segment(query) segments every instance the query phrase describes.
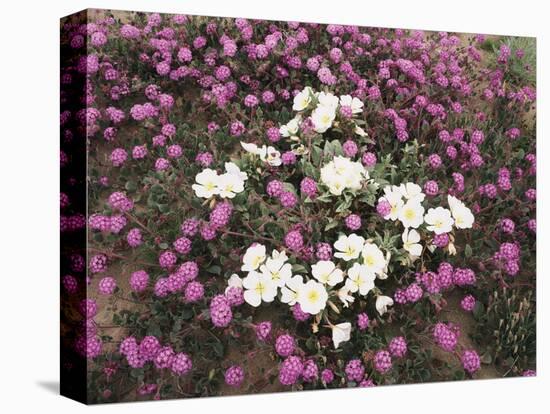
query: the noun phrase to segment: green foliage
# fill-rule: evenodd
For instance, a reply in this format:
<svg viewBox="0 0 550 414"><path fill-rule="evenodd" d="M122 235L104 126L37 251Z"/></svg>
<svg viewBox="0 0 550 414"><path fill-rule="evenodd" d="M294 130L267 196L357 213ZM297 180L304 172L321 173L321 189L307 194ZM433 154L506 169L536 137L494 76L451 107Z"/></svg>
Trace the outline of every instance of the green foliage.
<svg viewBox="0 0 550 414"><path fill-rule="evenodd" d="M479 304L475 311L477 323L475 336L477 340L487 347L488 362L494 359L503 366L508 374L519 375L524 369L530 369L535 366L536 320L535 312L536 308L535 298L531 291L523 289L517 289L497 288L489 298L485 310L483 305Z"/></svg>

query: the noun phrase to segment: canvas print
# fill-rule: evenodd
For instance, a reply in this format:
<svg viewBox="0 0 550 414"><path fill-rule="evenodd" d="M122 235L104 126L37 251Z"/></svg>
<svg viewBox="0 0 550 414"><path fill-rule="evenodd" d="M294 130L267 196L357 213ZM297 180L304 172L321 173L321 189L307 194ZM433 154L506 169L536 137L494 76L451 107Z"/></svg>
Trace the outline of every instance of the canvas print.
<svg viewBox="0 0 550 414"><path fill-rule="evenodd" d="M536 375L536 47L535 38L292 22L101 10L88 10L61 19L61 365L61 393L88 404L376 386Z"/></svg>

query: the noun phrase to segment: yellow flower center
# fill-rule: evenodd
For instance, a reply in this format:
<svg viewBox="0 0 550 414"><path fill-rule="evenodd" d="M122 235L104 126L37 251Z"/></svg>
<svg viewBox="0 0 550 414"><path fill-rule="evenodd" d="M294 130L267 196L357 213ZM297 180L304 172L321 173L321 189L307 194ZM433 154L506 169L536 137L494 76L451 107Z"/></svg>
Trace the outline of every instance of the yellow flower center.
<svg viewBox="0 0 550 414"><path fill-rule="evenodd" d="M356 251L353 247L349 246L346 250L345 253L347 256L351 256L355 255L355 251Z"/></svg>
<svg viewBox="0 0 550 414"><path fill-rule="evenodd" d="M265 289L265 285L261 282L258 282L258 283L255 288L259 295L262 295Z"/></svg>
<svg viewBox="0 0 550 414"><path fill-rule="evenodd" d="M263 259L263 257L261 256L256 256L252 262L254 268L257 268L259 264L260 264Z"/></svg>
<svg viewBox="0 0 550 414"><path fill-rule="evenodd" d="M407 209L405 212L405 216L408 220L412 220L415 216L415 211L412 209Z"/></svg>
<svg viewBox="0 0 550 414"><path fill-rule="evenodd" d="M319 299L319 295L318 292L313 290L308 293L308 300L313 303L314 303Z"/></svg>
<svg viewBox="0 0 550 414"><path fill-rule="evenodd" d="M369 266L373 266L375 262L374 258L370 255L369 255L364 258L364 263Z"/></svg>

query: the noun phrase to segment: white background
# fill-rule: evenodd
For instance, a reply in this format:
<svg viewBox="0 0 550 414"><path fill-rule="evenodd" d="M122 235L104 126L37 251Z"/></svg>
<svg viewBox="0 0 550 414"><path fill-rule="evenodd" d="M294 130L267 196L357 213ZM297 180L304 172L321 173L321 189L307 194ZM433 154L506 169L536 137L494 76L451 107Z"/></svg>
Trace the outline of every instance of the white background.
<svg viewBox="0 0 550 414"><path fill-rule="evenodd" d="M40 1L13 0L2 3L0 26L0 118L1 122L0 139L0 259L0 408L4 413L46 411L60 413L81 413L85 407L57 395L58 367L58 137L58 73L59 62L58 39L59 17L87 7L200 14L216 16L249 17L362 25L538 36L538 163L539 169L538 204L538 378L387 387L343 391L315 392L101 406L102 412L135 413L154 412L256 412L260 413L371 412L488 412L511 413L542 412L541 404L548 406L549 375L548 330L548 265L545 261L548 223L544 213L548 205L548 145L544 140L542 128L548 119L549 73L548 10L543 10L545 1L501 1L463 0L451 1L393 0L357 1L341 0L333 2L296 0L253 1L171 0Z"/></svg>

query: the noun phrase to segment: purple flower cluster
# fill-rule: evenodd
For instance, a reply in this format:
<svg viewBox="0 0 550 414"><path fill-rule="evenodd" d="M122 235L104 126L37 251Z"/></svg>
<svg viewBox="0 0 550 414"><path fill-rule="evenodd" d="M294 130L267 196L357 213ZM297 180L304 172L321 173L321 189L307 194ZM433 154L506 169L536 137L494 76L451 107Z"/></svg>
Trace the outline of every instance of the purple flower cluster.
<svg viewBox="0 0 550 414"><path fill-rule="evenodd" d="M458 343L458 339L460 332L458 326L451 324L447 324L439 322L434 326L433 333L433 337L436 344L446 351L453 351Z"/></svg>
<svg viewBox="0 0 550 414"><path fill-rule="evenodd" d="M362 312L357 315L357 323L358 327L360 330L364 330L368 328L369 324L369 320L370 321L368 316L366 313Z"/></svg>
<svg viewBox="0 0 550 414"><path fill-rule="evenodd" d="M239 366L235 365L230 367L225 371L224 378L226 384L232 387L240 387L244 380L244 370Z"/></svg>
<svg viewBox="0 0 550 414"><path fill-rule="evenodd" d="M460 305L463 310L467 312L471 312L475 309L476 302L475 298L471 295L467 295L461 300Z"/></svg>
<svg viewBox="0 0 550 414"><path fill-rule="evenodd" d="M385 350L378 350L375 355L373 359L374 367L379 373L384 374L388 372L392 367L392 361L391 356L389 352ZM406 351L406 342L404 351L398 347L399 351L405 353ZM401 342L400 346L404 345Z"/></svg>
<svg viewBox="0 0 550 414"><path fill-rule="evenodd" d="M303 178L300 184L300 189L302 194L303 194L311 199L315 198L317 194L318 189L317 187L317 183L312 178L306 177L304 178Z"/></svg>
<svg viewBox="0 0 550 414"><path fill-rule="evenodd" d="M117 286L115 279L111 277L105 277L100 280L98 287L98 292L103 295L109 295L113 294Z"/></svg>
<svg viewBox="0 0 550 414"><path fill-rule="evenodd" d="M332 257L332 246L328 243L322 242L320 242L316 244L316 249L315 253L316 257L320 260L330 260Z"/></svg>
<svg viewBox="0 0 550 414"><path fill-rule="evenodd" d="M129 198L122 192L114 192L108 197L108 202L111 208L124 212L130 211L134 205L133 201Z"/></svg>
<svg viewBox="0 0 550 414"><path fill-rule="evenodd" d="M407 352L407 343L404 337L400 336L396 337L394 337L390 342L388 348L391 355L391 356L396 357L403 357Z"/></svg>
<svg viewBox="0 0 550 414"><path fill-rule="evenodd" d="M480 366L480 360L479 356L475 350L467 350L462 353L461 359L464 370L471 374L472 374L479 370Z"/></svg>
<svg viewBox="0 0 550 414"><path fill-rule="evenodd" d="M362 362L358 359L354 359L347 362L345 368L345 372L347 381L352 381L359 382L363 379L365 372L365 368Z"/></svg>
<svg viewBox="0 0 550 414"><path fill-rule="evenodd" d="M263 321L255 326L255 330L258 340L265 342L269 337L271 332L272 326L272 325L270 321Z"/></svg>
<svg viewBox="0 0 550 414"><path fill-rule="evenodd" d="M303 238L301 232L297 230L292 230L285 235L284 240L285 245L291 250L295 252L299 252L302 248L304 244Z"/></svg>
<svg viewBox="0 0 550 414"><path fill-rule="evenodd" d="M304 369L304 365L300 357L296 356L288 356L279 366L279 380L282 385L293 385L299 380L302 375Z"/></svg>
<svg viewBox="0 0 550 414"><path fill-rule="evenodd" d="M215 327L222 328L227 327L233 319L233 314L228 299L223 295L217 295L211 300L210 305L210 315L212 322Z"/></svg>
<svg viewBox="0 0 550 414"><path fill-rule="evenodd" d="M139 344L134 336L129 336L122 341L119 347L119 352L125 357L129 366L133 368L141 368L150 361L158 369L170 369L174 375L183 376L192 370L192 362L189 356L184 353L175 353L171 346L162 346L159 340L154 336L145 336Z"/></svg>
<svg viewBox="0 0 550 414"><path fill-rule="evenodd" d="M294 351L296 346L294 338L291 335L285 334L278 336L275 343L275 349L278 354L283 357L290 356Z"/></svg>
<svg viewBox="0 0 550 414"><path fill-rule="evenodd" d="M520 270L520 259L521 251L519 245L515 243L506 242L501 244L498 251L493 256L493 260L496 266L500 268L506 272L510 276L515 276Z"/></svg>
<svg viewBox="0 0 550 414"><path fill-rule="evenodd" d="M345 224L347 228L353 231L359 230L361 227L361 219L359 215L355 214L349 214L345 219Z"/></svg>
<svg viewBox="0 0 550 414"><path fill-rule="evenodd" d="M138 270L140 271L133 272L130 278L130 286L132 290L136 292L140 292L144 291L147 287L149 280L149 276L147 272L143 270Z"/></svg>
<svg viewBox="0 0 550 414"><path fill-rule="evenodd" d="M228 202L224 202L216 205L214 209L210 212L209 221L210 225L215 229L219 229L224 227L228 225L233 210L233 206Z"/></svg>

